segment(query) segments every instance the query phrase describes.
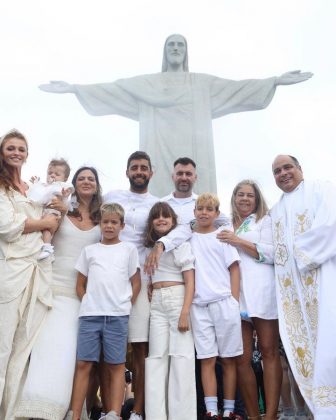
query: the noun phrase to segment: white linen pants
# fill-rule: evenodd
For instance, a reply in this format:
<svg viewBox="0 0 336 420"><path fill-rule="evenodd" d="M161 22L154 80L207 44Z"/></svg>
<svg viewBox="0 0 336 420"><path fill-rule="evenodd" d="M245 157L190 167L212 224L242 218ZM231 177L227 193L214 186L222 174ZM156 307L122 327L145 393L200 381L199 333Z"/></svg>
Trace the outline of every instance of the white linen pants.
<svg viewBox="0 0 336 420"><path fill-rule="evenodd" d="M26 326L29 309L30 300L28 300L21 319L20 320L19 309L23 298L24 292L15 299L10 302L0 304L0 327L2 332L0 350L0 395L2 395L2 401L0 413L1 420L10 420L14 419L14 409L18 393L22 384L21 382L28 359L39 332L48 312L48 307L37 299L34 306L30 330L27 332ZM32 287L31 284L26 287Z"/></svg>
<svg viewBox="0 0 336 420"><path fill-rule="evenodd" d="M145 404L146 420L196 420L197 416L196 411L195 359L194 344L191 330L182 333L178 329L178 323L184 299L184 284L153 290L151 305L149 343L149 355L146 359L145 370Z"/></svg>

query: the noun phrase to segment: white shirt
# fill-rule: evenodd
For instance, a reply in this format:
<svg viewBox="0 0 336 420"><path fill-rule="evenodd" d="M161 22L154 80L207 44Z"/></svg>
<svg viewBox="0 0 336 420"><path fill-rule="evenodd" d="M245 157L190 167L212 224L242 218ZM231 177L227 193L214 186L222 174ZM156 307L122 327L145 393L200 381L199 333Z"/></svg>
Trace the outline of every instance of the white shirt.
<svg viewBox="0 0 336 420"><path fill-rule="evenodd" d="M201 305L220 300L226 296L231 295L231 288L229 267L235 262L240 260L239 255L236 249L230 245L219 241L216 236L220 230L217 230L206 234L194 232L191 239L192 250L195 257L195 291L193 303Z"/></svg>
<svg viewBox="0 0 336 420"><path fill-rule="evenodd" d="M189 197L183 198L176 198L173 191L172 193L162 198L161 201L166 201L173 209L177 215L179 225L174 230L164 237L160 238L160 242L164 244L166 251L181 243L190 239L192 231L189 223L195 219L194 212L196 202L198 195L194 193ZM216 227L225 226L229 229L232 227L231 220L221 212L215 223Z"/></svg>
<svg viewBox="0 0 336 420"><path fill-rule="evenodd" d="M135 245L127 242L121 242L113 245L106 245L99 243L87 246L83 249L75 267L78 271L88 278L86 292L82 299L79 316L116 316L129 315L131 308L132 286L129 278L135 274L139 265L138 253Z"/></svg>
<svg viewBox="0 0 336 420"><path fill-rule="evenodd" d="M145 259L144 234L150 209L159 199L148 192L143 194L137 193L127 190L115 190L107 193L104 197L104 203L110 203L115 202L119 204L124 208L125 214L125 226L120 235L121 240L133 243L136 247L139 254L140 264L143 266Z"/></svg>
<svg viewBox="0 0 336 420"><path fill-rule="evenodd" d="M184 281L182 273L188 270L194 269L194 257L191 250L191 246L189 242L185 242L173 250L163 253L161 257L159 262L159 266L151 277L152 284L153 283L164 281L182 282Z"/></svg>
<svg viewBox="0 0 336 420"><path fill-rule="evenodd" d="M184 198L176 198L174 195L174 191L172 193L162 198L161 201L165 201L170 205L178 216L178 223L184 224L188 224L192 220L195 218L194 215L195 203L198 197L198 195L193 192L191 196Z"/></svg>
<svg viewBox="0 0 336 420"><path fill-rule="evenodd" d="M27 193L27 197L36 202L44 206L49 205L52 199L56 196L60 197L65 205L68 203L68 198L75 190L71 182L65 182L57 181L50 183L46 183L40 181L30 184ZM62 191L66 189L68 193L66 197L63 197Z"/></svg>
<svg viewBox="0 0 336 420"><path fill-rule="evenodd" d="M240 267L241 271L240 298L240 307L242 317L256 317L264 319L277 319L277 312L276 293L275 278L273 262L273 256L274 252L271 219L269 215L266 215L256 223L256 215L251 213L243 222L236 231L236 235L241 238L255 244L259 255L259 259L254 258L242 249L238 248L241 261Z"/></svg>

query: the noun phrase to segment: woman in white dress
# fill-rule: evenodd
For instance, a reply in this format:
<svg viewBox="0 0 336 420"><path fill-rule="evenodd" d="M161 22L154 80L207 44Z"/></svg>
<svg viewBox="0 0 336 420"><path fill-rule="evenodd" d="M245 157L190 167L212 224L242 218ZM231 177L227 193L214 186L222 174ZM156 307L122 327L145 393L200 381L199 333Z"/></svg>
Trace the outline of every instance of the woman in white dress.
<svg viewBox="0 0 336 420"><path fill-rule="evenodd" d="M263 359L265 396L266 396L266 413L265 420L276 420L282 377L282 372L279 354L279 338L278 321L275 290L275 281L273 263L273 242L271 226L271 221L266 203L257 184L250 180L243 180L234 188L231 200L232 220L234 232L225 230L219 235L219 239L237 248L241 258L241 295L240 299L244 353L239 357L237 362L239 387L245 404L249 419L259 419L259 411L256 379L251 365L253 336L253 329L257 331L258 340Z"/></svg>
<svg viewBox="0 0 336 420"><path fill-rule="evenodd" d="M42 219L42 206L27 198L26 193L29 186L21 179L21 170L28 156L28 144L26 138L15 129L0 138L0 271L1 275L0 302L0 397L1 410L0 415L1 420L13 418L13 410L22 376L32 348L52 303L51 282L51 259L47 258L42 261L38 261L38 256L43 243L41 230L46 229L53 233L57 229L59 216L49 215Z"/></svg>
<svg viewBox="0 0 336 420"><path fill-rule="evenodd" d="M55 259L53 266L52 286L53 294L53 308L48 315L45 325L33 348L28 372L20 400L15 413L18 418L34 418L50 420L63 420L69 407L76 359L77 329L78 315L80 303L75 291L77 274L74 267L82 248L100 240L100 232L98 221L101 202L101 190L96 169L88 167L81 167L75 174L72 181L75 188L74 196L79 205L64 218L53 239L53 244L55 248Z"/></svg>

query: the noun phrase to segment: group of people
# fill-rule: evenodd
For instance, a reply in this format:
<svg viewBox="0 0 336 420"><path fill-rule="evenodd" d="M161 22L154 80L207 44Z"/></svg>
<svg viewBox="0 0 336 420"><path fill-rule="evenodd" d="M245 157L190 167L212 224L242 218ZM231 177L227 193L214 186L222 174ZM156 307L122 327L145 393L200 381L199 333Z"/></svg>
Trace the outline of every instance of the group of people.
<svg viewBox="0 0 336 420"><path fill-rule="evenodd" d="M145 152L139 151L129 156L126 172L131 189L112 191L103 196L97 171L91 167L80 167L72 178L73 193L69 204L64 190L54 195L46 205L53 212L44 212L43 205L29 196L33 188L21 179L21 169L28 156L28 142L20 132L13 130L2 137L0 145L0 383L1 419L79 420L85 418L90 405L89 389L98 375L106 420L119 420L124 395L127 340L132 345L134 402L131 420L181 420L197 418L194 354L200 360L206 419L236 419L234 412L236 388L240 390L248 418L260 419L256 379L251 364L254 329L257 334L263 362L266 409L265 420L277 419L282 377L279 353L279 328L289 363L304 399L316 419L333 419L336 414L336 361L330 345L335 339L333 293L333 279L336 273L336 188L329 182L304 182L301 166L295 157L284 155L277 156L271 167L277 185L284 193L270 212L256 182L244 179L234 188L231 199L231 219L220 213L218 197L208 191L197 196L192 190L197 180L196 163L189 157L178 158L174 163L172 177L174 192L160 199L147 192L153 174L151 160ZM61 159L50 162L47 174L54 173L52 182L66 182L70 172L67 162ZM224 403L218 401L215 363L221 363L224 388ZM54 248L45 247L46 230Z"/></svg>

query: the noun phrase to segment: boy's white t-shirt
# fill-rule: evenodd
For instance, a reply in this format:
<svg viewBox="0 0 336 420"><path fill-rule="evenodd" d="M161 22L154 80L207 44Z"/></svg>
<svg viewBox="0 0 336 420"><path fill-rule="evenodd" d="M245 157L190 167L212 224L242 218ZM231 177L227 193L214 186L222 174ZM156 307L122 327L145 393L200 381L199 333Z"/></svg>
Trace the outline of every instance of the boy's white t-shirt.
<svg viewBox="0 0 336 420"><path fill-rule="evenodd" d="M78 271L88 278L87 283L86 293L83 297L80 308L79 317L84 316L118 316L129 315L131 308L132 286L129 278L134 275L139 267L139 259L137 250L134 244L126 242L122 242L112 245L106 245L99 243L93 244L88 246L83 249L75 267Z"/></svg>
<svg viewBox="0 0 336 420"><path fill-rule="evenodd" d="M222 230L221 229L208 233L201 233L193 232L191 240L192 251L195 257L195 291L193 303L203 305L220 300L227 296L231 295L230 273L228 269L233 263L241 260L235 247L219 241L215 236Z"/></svg>

